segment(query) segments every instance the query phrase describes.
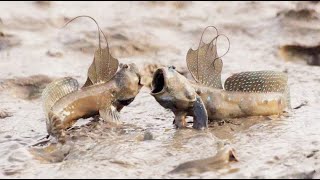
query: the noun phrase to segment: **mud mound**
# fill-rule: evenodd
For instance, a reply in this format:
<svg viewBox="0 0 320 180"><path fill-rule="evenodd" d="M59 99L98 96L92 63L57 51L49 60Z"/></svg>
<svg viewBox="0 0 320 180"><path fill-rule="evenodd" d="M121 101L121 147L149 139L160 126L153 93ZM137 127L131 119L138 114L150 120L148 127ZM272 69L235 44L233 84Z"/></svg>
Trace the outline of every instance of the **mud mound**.
<svg viewBox="0 0 320 180"><path fill-rule="evenodd" d="M20 17L12 17L3 21L3 26L7 29L17 30L22 31L32 31L30 32L38 31L42 31L47 29L51 27L56 28L57 28L56 31L58 31L64 24L70 20L68 17L62 16L55 18L34 17L32 17L34 16L26 16L22 18Z"/></svg>
<svg viewBox="0 0 320 180"><path fill-rule="evenodd" d="M18 78L4 80L3 85L4 88L9 90L13 96L23 99L29 100L36 99L40 97L43 89L45 88L47 84L51 82L53 79L47 76L43 75L33 75L35 76L25 77L16 77Z"/></svg>
<svg viewBox="0 0 320 180"><path fill-rule="evenodd" d="M313 65L320 66L320 45L315 46L295 45L284 45L279 48L279 54L283 59L287 61L299 62L305 62L309 65Z"/></svg>
<svg viewBox="0 0 320 180"><path fill-rule="evenodd" d="M237 156L236 155L235 150L228 145L225 145L227 146L221 148L217 153L215 156L209 158L198 160L190 161L179 165L172 171L169 173L188 173L192 174L196 172L202 173L208 171L214 171L220 169L226 168L231 162L237 162L238 160Z"/></svg>
<svg viewBox="0 0 320 180"><path fill-rule="evenodd" d="M305 21L305 20L309 21L312 20L318 20L319 18L318 14L317 13L314 9L302 8L304 9L293 9L281 11L277 13L277 17L290 19L297 20L301 20Z"/></svg>
<svg viewBox="0 0 320 180"><path fill-rule="evenodd" d="M134 56L143 55L153 53L155 53L162 48L151 42L155 41L152 36L140 33L136 33L128 31L128 29L122 31L115 27L104 31L107 36L109 42L110 50L113 56L117 58L127 57ZM64 46L75 51L80 51L86 53L92 54L96 50L98 46L98 36L96 31L86 31L81 33L81 40L78 35L78 37L61 38L60 42L62 42ZM106 42L102 39L102 46L106 46Z"/></svg>
<svg viewBox="0 0 320 180"><path fill-rule="evenodd" d="M186 1L173 1L169 2L159 1L152 1L148 2L145 2L146 7L147 6L154 7L167 7L179 10L180 9L184 9L188 7L192 4L192 2Z"/></svg>
<svg viewBox="0 0 320 180"><path fill-rule="evenodd" d="M4 110L1 110L0 108L0 119L3 119L7 117L11 117L12 115L12 114Z"/></svg>

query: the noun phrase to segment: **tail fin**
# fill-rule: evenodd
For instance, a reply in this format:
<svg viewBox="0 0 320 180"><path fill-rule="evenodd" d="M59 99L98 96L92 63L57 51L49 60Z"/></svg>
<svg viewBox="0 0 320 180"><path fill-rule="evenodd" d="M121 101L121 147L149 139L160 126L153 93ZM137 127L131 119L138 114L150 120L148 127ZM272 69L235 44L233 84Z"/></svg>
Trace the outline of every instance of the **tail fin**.
<svg viewBox="0 0 320 180"><path fill-rule="evenodd" d="M66 77L54 81L47 85L47 86L42 93L42 97L43 107L46 114L48 116L49 113L54 104L60 99L68 94L77 90L78 90L79 86L78 81L70 77Z"/></svg>

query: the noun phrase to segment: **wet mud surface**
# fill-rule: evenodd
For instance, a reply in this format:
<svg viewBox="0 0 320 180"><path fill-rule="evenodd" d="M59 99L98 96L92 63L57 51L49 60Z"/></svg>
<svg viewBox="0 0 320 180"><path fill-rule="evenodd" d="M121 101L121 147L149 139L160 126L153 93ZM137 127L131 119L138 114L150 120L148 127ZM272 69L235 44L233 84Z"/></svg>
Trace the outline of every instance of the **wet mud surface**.
<svg viewBox="0 0 320 180"><path fill-rule="evenodd" d="M149 2L80 2L76 4L72 2L57 2L43 3L25 2L17 3L2 2L0 6L0 123L0 178L99 178L103 177L120 178L320 178L320 118L319 114L320 98L320 70L318 65L320 34L319 6L311 2ZM122 63L136 63L144 72L144 79L147 85L155 68L164 65L174 65L178 71L191 78L186 67L186 53L190 47L196 48L203 29L210 24L216 26L220 32L228 36L231 44L229 53L223 57L222 81L234 73L243 71L270 70L288 72L292 107L300 107L280 116L239 118L210 123L209 128L203 132L191 129L192 123L188 129L175 129L172 123L174 117L172 112L161 107L150 94L148 86L144 87L132 103L120 113L124 126L115 128L99 120L99 117L80 120L72 129L68 130L66 145L48 144L45 140L46 134L45 117L42 108L40 95L45 85L57 78L68 76L75 78L81 83L85 83L87 70L92 61L94 48L98 45L96 26L87 19L78 20L64 28L60 28L70 19L79 15L89 15L95 18L107 36L112 54ZM221 40L219 54L223 54L227 45Z"/></svg>

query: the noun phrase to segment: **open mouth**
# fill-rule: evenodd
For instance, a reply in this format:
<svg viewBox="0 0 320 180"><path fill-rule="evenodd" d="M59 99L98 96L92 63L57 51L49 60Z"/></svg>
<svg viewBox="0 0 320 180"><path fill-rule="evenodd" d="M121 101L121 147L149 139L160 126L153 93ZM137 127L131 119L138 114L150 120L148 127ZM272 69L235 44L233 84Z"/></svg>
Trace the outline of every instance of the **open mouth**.
<svg viewBox="0 0 320 180"><path fill-rule="evenodd" d="M143 86L142 82L141 81L141 75L139 74L137 74L138 78L138 84L139 86Z"/></svg>
<svg viewBox="0 0 320 180"><path fill-rule="evenodd" d="M135 97L123 100L118 100L119 103L124 106L128 106L135 98L133 98Z"/></svg>
<svg viewBox="0 0 320 180"><path fill-rule="evenodd" d="M162 92L165 86L164 71L162 69L158 69L155 73L153 77L152 84L152 89L151 93L154 94L156 94Z"/></svg>

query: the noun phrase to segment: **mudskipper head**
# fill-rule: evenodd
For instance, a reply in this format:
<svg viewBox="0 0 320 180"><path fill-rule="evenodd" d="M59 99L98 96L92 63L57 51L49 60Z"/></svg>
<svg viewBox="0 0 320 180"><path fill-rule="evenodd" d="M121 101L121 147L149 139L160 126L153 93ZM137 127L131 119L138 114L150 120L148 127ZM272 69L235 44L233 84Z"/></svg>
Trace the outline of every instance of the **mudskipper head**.
<svg viewBox="0 0 320 180"><path fill-rule="evenodd" d="M172 110L173 112L181 110L185 110L191 107L196 100L196 93L194 89L186 78L178 72L176 71L174 66L168 66L170 67L165 67L157 69L153 76L151 87L151 95L154 96L157 101L164 107Z"/></svg>
<svg viewBox="0 0 320 180"><path fill-rule="evenodd" d="M117 99L120 104L126 106L124 105L129 105L134 99L139 92L142 86L140 73L138 67L133 63L129 63L131 64L120 64L120 70L116 73L115 78L119 90L117 93Z"/></svg>
<svg viewBox="0 0 320 180"><path fill-rule="evenodd" d="M171 66L157 69L154 74L151 86L152 86L151 95L153 95L160 105L166 108L171 110L175 114L175 118L174 123L177 127L182 127L186 126L185 117L188 116L193 116L194 118L193 127L197 129L203 129L207 127L208 118L206 110L201 98L197 95L196 90L193 86L188 79L175 70L175 67Z"/></svg>

